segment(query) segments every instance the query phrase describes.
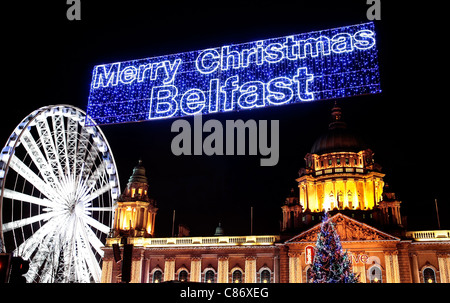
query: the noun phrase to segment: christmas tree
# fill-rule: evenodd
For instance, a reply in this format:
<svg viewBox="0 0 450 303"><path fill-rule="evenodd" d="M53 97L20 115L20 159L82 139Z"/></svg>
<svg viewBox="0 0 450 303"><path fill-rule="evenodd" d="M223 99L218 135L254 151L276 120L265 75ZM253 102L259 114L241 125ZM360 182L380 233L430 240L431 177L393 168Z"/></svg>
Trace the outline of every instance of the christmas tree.
<svg viewBox="0 0 450 303"><path fill-rule="evenodd" d="M320 232L318 234L315 249L315 254L309 278L311 283L357 283L359 279L359 275L355 275L352 271L350 259L347 252L343 252L339 237L327 212L325 212Z"/></svg>

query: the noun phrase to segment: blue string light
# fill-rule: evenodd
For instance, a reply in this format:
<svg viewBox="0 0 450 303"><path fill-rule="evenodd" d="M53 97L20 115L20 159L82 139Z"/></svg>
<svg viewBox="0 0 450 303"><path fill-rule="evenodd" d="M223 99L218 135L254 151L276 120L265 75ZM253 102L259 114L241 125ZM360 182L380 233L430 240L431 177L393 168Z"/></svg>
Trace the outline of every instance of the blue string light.
<svg viewBox="0 0 450 303"><path fill-rule="evenodd" d="M374 22L246 43L228 45L220 47L169 55L94 66L87 114L99 124L130 122L190 115L249 109L308 101L340 98L381 92L374 24Z"/></svg>

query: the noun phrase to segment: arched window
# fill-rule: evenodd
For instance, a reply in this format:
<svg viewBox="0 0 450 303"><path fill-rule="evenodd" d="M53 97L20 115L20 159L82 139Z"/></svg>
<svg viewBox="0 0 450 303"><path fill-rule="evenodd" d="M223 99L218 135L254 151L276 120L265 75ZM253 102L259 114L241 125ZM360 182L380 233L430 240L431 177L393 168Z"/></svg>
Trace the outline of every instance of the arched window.
<svg viewBox="0 0 450 303"><path fill-rule="evenodd" d="M337 196L337 200L338 206L339 209L343 209L343 205L344 201L343 194L340 190Z"/></svg>
<svg viewBox="0 0 450 303"><path fill-rule="evenodd" d="M381 269L377 266L373 266L368 269L369 276L368 274L370 283L382 283L382 273Z"/></svg>
<svg viewBox="0 0 450 303"><path fill-rule="evenodd" d="M260 271L260 283L270 283L271 281L271 273L269 269L264 269Z"/></svg>
<svg viewBox="0 0 450 303"><path fill-rule="evenodd" d="M215 283L215 273L214 271L210 269L205 272L204 278L204 282L207 283Z"/></svg>
<svg viewBox="0 0 450 303"><path fill-rule="evenodd" d="M152 281L154 283L161 283L162 281L162 271L160 270L156 270L155 272L154 270Z"/></svg>
<svg viewBox="0 0 450 303"><path fill-rule="evenodd" d="M351 191L348 191L347 195L348 201L349 209L353 209L353 197Z"/></svg>
<svg viewBox="0 0 450 303"><path fill-rule="evenodd" d="M334 199L334 195L332 191L331 191L329 195L330 203L330 210L334 209L335 205Z"/></svg>
<svg viewBox="0 0 450 303"><path fill-rule="evenodd" d="M428 267L426 267L423 271L424 283L436 283L436 277L435 272L432 268Z"/></svg>
<svg viewBox="0 0 450 303"><path fill-rule="evenodd" d="M178 275L178 280L181 282L187 282L188 280L188 272L185 270L181 270Z"/></svg>
<svg viewBox="0 0 450 303"><path fill-rule="evenodd" d="M242 277L243 275L241 270L237 269L233 271L232 275L232 279L233 283L242 283L243 281L242 282Z"/></svg>

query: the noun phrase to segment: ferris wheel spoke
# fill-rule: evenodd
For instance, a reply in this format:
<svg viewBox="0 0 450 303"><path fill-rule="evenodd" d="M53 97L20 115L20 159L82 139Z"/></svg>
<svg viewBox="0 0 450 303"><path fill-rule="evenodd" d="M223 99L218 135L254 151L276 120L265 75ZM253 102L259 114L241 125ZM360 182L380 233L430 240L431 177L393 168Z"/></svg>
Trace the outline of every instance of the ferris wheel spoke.
<svg viewBox="0 0 450 303"><path fill-rule="evenodd" d="M58 187L58 180L46 158L45 158L31 134L28 130L24 130L24 134L22 136L20 140L24 146L31 158L41 174L45 182L52 188L57 189Z"/></svg>
<svg viewBox="0 0 450 303"><path fill-rule="evenodd" d="M78 122L70 117L69 116L67 127L68 127L67 132L67 153L69 162L69 166L70 174L75 174L76 168L76 152L77 148L78 132Z"/></svg>
<svg viewBox="0 0 450 303"><path fill-rule="evenodd" d="M54 130L54 141L56 145L56 149L58 153L58 157L64 174L69 175L69 162L67 152L67 143L65 134L64 115L52 115L52 119Z"/></svg>
<svg viewBox="0 0 450 303"><path fill-rule="evenodd" d="M94 165L95 161L99 155L99 151L96 147L95 145L91 145L91 147L89 151L86 156L84 169L83 170L82 175L84 179L85 177L91 173L92 173L92 169Z"/></svg>
<svg viewBox="0 0 450 303"><path fill-rule="evenodd" d="M24 259L29 259L32 254L43 241L47 234L53 234L53 230L58 230L62 227L57 223L63 220L57 220L57 218L53 218L43 224L37 231L22 243L16 250L22 255Z"/></svg>
<svg viewBox="0 0 450 303"><path fill-rule="evenodd" d="M41 119L37 119L36 127L40 136L41 141L44 148L44 151L47 158L49 164L55 176L61 176L63 173L63 171L55 145L52 138L50 129L47 118L45 117Z"/></svg>
<svg viewBox="0 0 450 303"><path fill-rule="evenodd" d="M3 192L3 197L11 199L30 203L36 205L45 206L50 208L55 207L55 203L45 198L39 198L32 196L19 192L5 188ZM2 192L0 189L0 193Z"/></svg>
<svg viewBox="0 0 450 303"><path fill-rule="evenodd" d="M85 229L85 234L90 244L96 251L102 258L104 254L104 251L100 248L104 246L104 245L97 237L89 226L85 225L84 231Z"/></svg>
<svg viewBox="0 0 450 303"><path fill-rule="evenodd" d="M54 253L54 243L49 243L53 240L58 239L57 235L58 231L52 228L48 233L43 234L39 241L34 246L32 253L34 254L33 258L33 262L31 262L29 270L26 275L27 281L31 282L35 281L39 276L43 283L43 281L47 280L48 271L48 267L46 267L48 262L53 262L53 258L51 258L51 253Z"/></svg>
<svg viewBox="0 0 450 303"><path fill-rule="evenodd" d="M108 211L113 212L115 210L114 207L86 207L85 210L90 211Z"/></svg>
<svg viewBox="0 0 450 303"><path fill-rule="evenodd" d="M43 220L48 220L53 217L58 215L62 211L52 211L50 212L41 214L11 222L3 224L3 232L7 232L14 229L20 228L27 225Z"/></svg>
<svg viewBox="0 0 450 303"><path fill-rule="evenodd" d="M102 232L106 234L108 234L110 230L110 228L102 223L101 223L97 221L91 217L87 216L86 214L82 214L81 217L82 218L84 222Z"/></svg>
<svg viewBox="0 0 450 303"><path fill-rule="evenodd" d="M96 282L100 280L101 272L100 268L93 253L91 248L89 247L88 243L91 243L92 240L87 233L87 230L90 230L90 228L81 228L79 231L82 244L82 252L85 256L85 260L87 264L91 274ZM94 238L96 238L95 236L94 234ZM100 242L101 246L104 246L101 244Z"/></svg>
<svg viewBox="0 0 450 303"><path fill-rule="evenodd" d="M95 169L86 181L86 185L89 189L90 190L94 187L98 180L102 178L106 173L106 167L105 162L101 162L99 166Z"/></svg>
<svg viewBox="0 0 450 303"><path fill-rule="evenodd" d="M82 176L82 173L85 169L85 160L88 149L90 135L87 131L86 128L82 128L77 144L78 144L78 147L76 151L75 158L76 156L75 174L78 175Z"/></svg>
<svg viewBox="0 0 450 303"><path fill-rule="evenodd" d="M10 167L19 174L36 188L49 199L55 202L64 201L56 191L28 167L19 159L15 155L11 155Z"/></svg>
<svg viewBox="0 0 450 303"><path fill-rule="evenodd" d="M54 282L55 281L51 281L55 278L58 268L60 255L61 252L58 246L58 244L53 244L56 246L49 253L46 259L41 264L43 263L43 267L40 273L39 274L40 278L39 282L44 283Z"/></svg>
<svg viewBox="0 0 450 303"><path fill-rule="evenodd" d="M67 240L70 236L66 235L65 231L70 228L70 224L66 224L71 221L69 216L65 215L57 217L51 219L47 224L50 228L48 232L42 234L35 246L36 253L33 258L33 269L34 277L28 281L35 281L38 276L39 278L39 282L43 283L48 282L54 282L58 275L58 270L65 270L61 269L60 258L61 254L65 255L66 254L70 255L71 253L67 248ZM65 266L65 262L64 264L61 266Z"/></svg>
<svg viewBox="0 0 450 303"><path fill-rule="evenodd" d="M82 201L86 204L91 201L92 201L96 198L102 195L111 189L111 187L109 183L102 186L102 187L89 194L82 197L79 199Z"/></svg>
<svg viewBox="0 0 450 303"><path fill-rule="evenodd" d="M75 262L77 265L76 267L78 279L82 282L88 282L89 280L89 271L87 267L86 268L87 263L86 262L89 257L89 255L86 248L86 244L87 245L81 233L80 229L77 229L76 235L75 240L76 238L76 245Z"/></svg>

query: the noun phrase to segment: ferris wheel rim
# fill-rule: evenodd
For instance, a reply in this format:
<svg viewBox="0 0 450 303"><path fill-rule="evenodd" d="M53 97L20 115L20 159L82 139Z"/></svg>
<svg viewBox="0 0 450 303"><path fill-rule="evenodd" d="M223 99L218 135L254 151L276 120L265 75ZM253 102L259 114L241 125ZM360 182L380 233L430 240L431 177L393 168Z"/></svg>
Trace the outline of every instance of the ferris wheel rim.
<svg viewBox="0 0 450 303"><path fill-rule="evenodd" d="M52 105L44 106L34 111L25 117L16 127L8 138L5 146L2 151L0 162L3 165L0 168L0 179L1 183L0 190L0 235L2 242L2 250L6 250L6 244L4 240L4 235L5 231L4 224L3 206L6 190L6 180L9 170L12 169L11 162L14 158L14 154L21 141L26 130L31 128L38 117L42 115L47 115L42 119L46 119L51 116L56 115L64 115L64 110L68 111L79 116L84 119L84 123L78 120L76 128L81 127L80 131L85 127L89 127L94 128L95 134L100 137L101 143L106 145L106 151L97 151L97 155L108 154L108 160L112 165L112 173L106 172L107 177L111 175L115 176L115 184L116 194L110 196L110 207L92 207L93 211L110 211L112 212L109 219L109 228L111 228L114 218L114 212L113 210L117 202L117 197L120 193L120 181L117 172L117 166L109 144L103 132L93 120L83 110L71 105L65 104L58 104L56 105ZM86 226L93 226L100 232L107 233L106 226L102 223L95 223L95 219L88 216L86 216L87 223L83 221ZM76 245L84 248L86 253L89 253L85 246L89 246L91 240L94 241L94 236L85 232L82 239ZM44 197L48 195L42 193L42 189L38 188L38 190ZM106 192L110 191L113 187L106 187ZM85 264L84 267L92 267L92 264ZM88 119L92 121L88 126L86 122ZM8 158L6 162L2 161L6 155ZM32 197L28 196L27 201L31 204L30 200ZM94 142L92 142L90 148L94 148ZM79 173L85 173L82 167ZM65 117L69 117L70 113L66 113ZM34 220L41 219L38 215ZM100 197L101 193L99 196L95 196L93 199ZM84 155L84 156L88 155L86 150ZM14 138L14 142L12 145L12 138ZM100 148L95 145L96 150ZM15 228L12 224L11 230ZM28 240L27 237L22 244ZM64 117L60 119L64 122ZM49 223L45 222L43 226ZM42 228L39 227L36 232ZM6 150L7 155L4 154ZM25 222L21 222L19 225ZM25 180L29 182L26 178ZM45 203L41 201L40 203ZM23 227L24 225L18 227Z"/></svg>

